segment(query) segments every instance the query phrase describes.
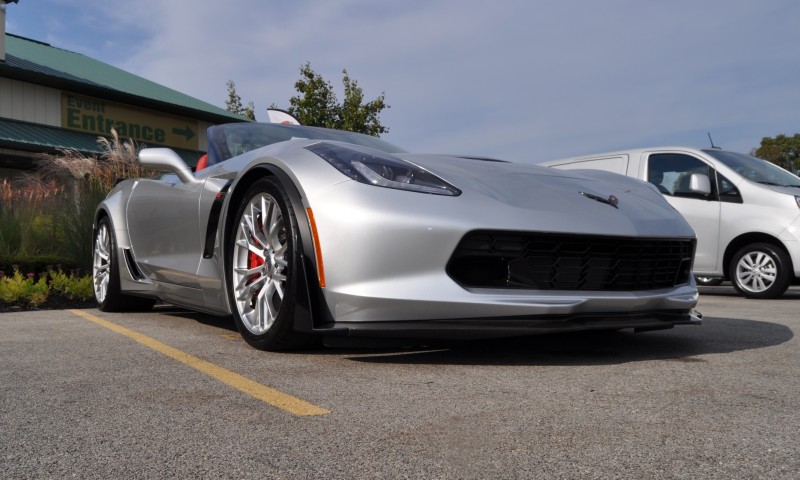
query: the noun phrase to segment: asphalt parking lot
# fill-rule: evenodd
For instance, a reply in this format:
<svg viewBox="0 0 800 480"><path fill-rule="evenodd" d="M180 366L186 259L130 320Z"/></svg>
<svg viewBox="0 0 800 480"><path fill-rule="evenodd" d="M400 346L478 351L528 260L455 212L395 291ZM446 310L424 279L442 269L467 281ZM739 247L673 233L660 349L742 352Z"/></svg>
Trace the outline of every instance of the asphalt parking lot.
<svg viewBox="0 0 800 480"><path fill-rule="evenodd" d="M111 314L95 310L0 313L0 468L3 478L586 478L795 478L800 470L800 352L798 345L800 290L796 286L783 299L768 301L745 300L725 286L700 289L704 325L637 334L625 332L562 335L440 346L435 348L327 349L280 354L255 351L240 339L231 321L162 306L149 313Z"/></svg>

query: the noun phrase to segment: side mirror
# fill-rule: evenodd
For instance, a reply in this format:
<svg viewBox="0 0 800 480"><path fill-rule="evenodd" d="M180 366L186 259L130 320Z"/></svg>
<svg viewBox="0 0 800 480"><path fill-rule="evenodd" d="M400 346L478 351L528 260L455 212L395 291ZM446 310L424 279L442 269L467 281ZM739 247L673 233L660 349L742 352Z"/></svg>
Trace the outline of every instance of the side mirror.
<svg viewBox="0 0 800 480"><path fill-rule="evenodd" d="M710 178L705 174L693 173L690 178L689 188L691 192L705 195L709 195L711 192Z"/></svg>
<svg viewBox="0 0 800 480"><path fill-rule="evenodd" d="M167 172L175 174L184 184L193 183L197 182L190 167L183 161L179 155L169 148L145 148L139 152L138 160L142 167L162 172Z"/></svg>

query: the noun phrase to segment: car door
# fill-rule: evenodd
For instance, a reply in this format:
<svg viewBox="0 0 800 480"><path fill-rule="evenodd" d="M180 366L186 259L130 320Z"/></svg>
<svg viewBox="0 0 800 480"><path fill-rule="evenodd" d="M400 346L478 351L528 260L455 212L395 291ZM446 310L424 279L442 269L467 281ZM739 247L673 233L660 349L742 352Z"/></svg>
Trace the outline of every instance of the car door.
<svg viewBox="0 0 800 480"><path fill-rule="evenodd" d="M692 227L697 235L697 247L694 264L694 271L708 274L721 273L722 268L718 260L720 217L721 209L716 182L716 172L709 164L697 157L686 153L670 152L650 152L646 154L647 180L655 185L662 193L670 204L678 210ZM711 184L711 193L706 195L693 192L689 189L689 181L692 173L700 173L708 176Z"/></svg>
<svg viewBox="0 0 800 480"><path fill-rule="evenodd" d="M183 183L174 175L167 175L162 179L140 179L133 190L127 206L128 229L134 258L147 277L157 281L189 287L199 287L197 271L201 256L202 240L198 217L198 205L204 182L190 183Z"/></svg>

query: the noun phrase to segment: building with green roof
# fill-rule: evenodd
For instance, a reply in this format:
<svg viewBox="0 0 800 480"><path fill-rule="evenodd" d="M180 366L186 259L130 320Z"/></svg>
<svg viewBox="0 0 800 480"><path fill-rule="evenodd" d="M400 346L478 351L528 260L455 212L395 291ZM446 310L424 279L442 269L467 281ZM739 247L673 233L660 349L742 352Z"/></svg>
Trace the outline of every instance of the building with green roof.
<svg viewBox="0 0 800 480"><path fill-rule="evenodd" d="M32 169L38 153L52 153L65 149L75 149L84 153L100 153L97 136L109 136L112 128L122 137L129 138L144 146L164 146L174 149L192 166L207 148L206 130L210 125L248 120L243 117L97 60L41 42L0 31L0 120L0 175L7 175L13 172L4 169Z"/></svg>

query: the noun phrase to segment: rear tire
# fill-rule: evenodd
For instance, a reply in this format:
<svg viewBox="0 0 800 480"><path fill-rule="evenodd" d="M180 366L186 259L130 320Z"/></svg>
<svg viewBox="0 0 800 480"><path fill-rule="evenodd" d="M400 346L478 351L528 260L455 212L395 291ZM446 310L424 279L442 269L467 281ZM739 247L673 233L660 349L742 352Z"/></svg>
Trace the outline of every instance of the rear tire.
<svg viewBox="0 0 800 480"><path fill-rule="evenodd" d="M117 244L113 228L107 216L100 219L93 243L93 289L96 302L97 300L99 310L109 312L136 311L142 311L151 309L155 303L154 299L126 295L121 293L119 270L119 263L117 257Z"/></svg>
<svg viewBox="0 0 800 480"><path fill-rule="evenodd" d="M767 243L753 243L742 248L732 257L730 265L730 279L736 289L747 298L770 299L780 297L788 288L792 279L791 259L783 249Z"/></svg>
<svg viewBox="0 0 800 480"><path fill-rule="evenodd" d="M246 342L257 349L275 351L295 349L312 345L315 339L312 335L295 331L293 326L295 302L298 289L298 259L299 237L297 223L285 190L277 181L267 177L259 180L249 188L240 207L234 217L226 250L226 264L229 298L235 323L240 333Z"/></svg>

